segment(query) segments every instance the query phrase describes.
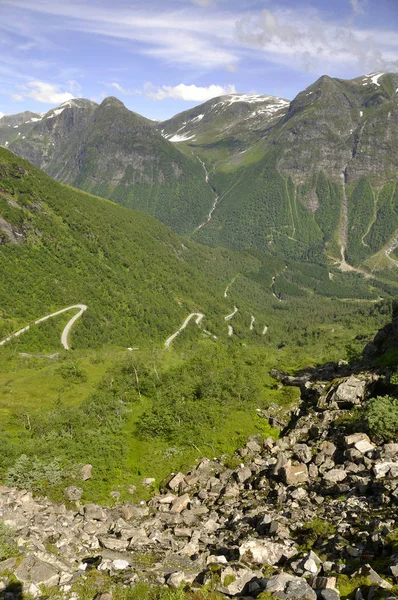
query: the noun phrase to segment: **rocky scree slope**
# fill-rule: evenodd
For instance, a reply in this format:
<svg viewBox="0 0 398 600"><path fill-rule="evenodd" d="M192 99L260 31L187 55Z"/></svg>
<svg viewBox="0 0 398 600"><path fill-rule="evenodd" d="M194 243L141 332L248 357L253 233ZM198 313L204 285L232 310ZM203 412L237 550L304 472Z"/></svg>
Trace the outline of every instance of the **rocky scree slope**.
<svg viewBox="0 0 398 600"><path fill-rule="evenodd" d="M155 123L129 110L115 97L107 98L99 105L83 99L71 100L46 114L25 139L19 139L10 145L11 150L39 167L58 180L94 194L111 199L130 208L140 209L171 226L179 233L189 231L206 215L212 204L212 191L204 180L203 169L199 162L184 156L156 130Z"/></svg>
<svg viewBox="0 0 398 600"><path fill-rule="evenodd" d="M104 592L105 576L128 588L146 580L152 585L198 589L204 584L226 597L339 600L359 588L355 597L367 599L393 597L398 575L397 537L398 471L398 444L372 440L363 431L349 432L343 419L356 407L361 407L383 384L386 374L381 370L327 363L324 367L294 377L278 372L273 374L288 385L300 385L303 402L290 418L278 441L254 436L230 459L201 459L190 472L172 474L149 502L118 504L118 492L111 493L116 504L109 508L83 502L81 488L77 485L65 489L68 506L54 504L44 498L33 498L28 492L4 487L0 488L0 520L13 530L21 554L0 563L1 586L6 589L11 576L22 583L24 591L40 597L42 585L57 587L67 597L77 597L73 587L96 571L102 574L97 592ZM380 333L365 352L374 356L398 340L398 323L397 319Z"/></svg>

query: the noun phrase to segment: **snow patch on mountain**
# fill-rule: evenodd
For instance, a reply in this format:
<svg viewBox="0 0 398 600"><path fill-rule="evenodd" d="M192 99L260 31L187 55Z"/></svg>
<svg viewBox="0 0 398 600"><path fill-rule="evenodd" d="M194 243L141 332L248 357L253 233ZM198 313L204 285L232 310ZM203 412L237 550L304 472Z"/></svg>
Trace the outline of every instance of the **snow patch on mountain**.
<svg viewBox="0 0 398 600"><path fill-rule="evenodd" d="M363 79L364 81L362 85L374 84L375 85L379 87L380 87L380 83L378 83L378 80L386 73L382 72L376 72L378 73L373 73L366 75Z"/></svg>
<svg viewBox="0 0 398 600"><path fill-rule="evenodd" d="M179 142L187 141L195 138L195 135L187 136L175 134L171 137L165 136L169 141L174 143Z"/></svg>

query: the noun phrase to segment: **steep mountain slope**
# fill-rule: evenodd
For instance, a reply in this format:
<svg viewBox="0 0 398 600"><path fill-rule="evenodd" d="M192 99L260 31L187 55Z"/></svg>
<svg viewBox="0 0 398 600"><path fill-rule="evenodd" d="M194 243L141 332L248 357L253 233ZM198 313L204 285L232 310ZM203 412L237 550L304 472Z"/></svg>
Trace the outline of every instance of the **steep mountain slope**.
<svg viewBox="0 0 398 600"><path fill-rule="evenodd" d="M255 146L266 136L269 130L280 118L286 114L289 104L288 100L266 95L244 94L232 94L212 99L192 109L183 112L166 121L160 123L158 127L164 137L174 143L178 144L179 149L187 153L193 153L217 168L235 168L247 158L245 154ZM261 153L261 149L257 149L256 159Z"/></svg>
<svg viewBox="0 0 398 600"><path fill-rule="evenodd" d="M239 267L239 258L234 259L232 253L224 259L222 253L191 244L182 245L181 240L163 225L150 217L59 184L46 175L6 150L0 149L0 302L1 306L0 339L42 316L71 305L83 303L89 307L72 336L72 347L100 346L109 342L124 347L150 340L162 341L176 329L190 311L200 310L208 315L217 314L218 323L222 322L225 310L222 289ZM255 261L247 259L246 266L255 265Z"/></svg>
<svg viewBox="0 0 398 600"><path fill-rule="evenodd" d="M6 147L20 136L25 136L29 133L36 123L42 119L43 115L28 111L12 115L4 115L0 120L0 146L4 146Z"/></svg>
<svg viewBox="0 0 398 600"><path fill-rule="evenodd" d="M158 133L153 122L128 110L118 99L110 97L104 100L100 106L86 100L72 100L47 113L27 137L10 144L10 149L35 164L60 181L113 200L131 208L139 209L158 218L179 232L191 231L205 215L212 203L212 192L204 180L203 169L199 162L184 156Z"/></svg>
<svg viewBox="0 0 398 600"><path fill-rule="evenodd" d="M347 81L322 77L293 100L286 114L275 125L264 140L264 155L257 163L245 165L230 174L219 172L210 173L210 182L219 194L217 207L208 223L197 232L197 237L205 242L231 246L264 248L300 259L326 260L325 254L340 260L344 269L346 261L356 265L370 259L369 266L374 267L373 255L379 254L378 267L395 267L390 255L397 245L395 232L398 228L396 213L395 186L398 170L398 74L377 74Z"/></svg>

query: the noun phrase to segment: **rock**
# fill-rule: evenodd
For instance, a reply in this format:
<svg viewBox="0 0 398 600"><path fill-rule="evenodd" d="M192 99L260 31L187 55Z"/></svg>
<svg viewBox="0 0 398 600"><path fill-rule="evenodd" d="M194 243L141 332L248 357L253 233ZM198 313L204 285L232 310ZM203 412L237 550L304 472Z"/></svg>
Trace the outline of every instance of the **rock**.
<svg viewBox="0 0 398 600"><path fill-rule="evenodd" d="M366 453L374 450L375 449L375 445L371 443L366 440L360 440L354 444L354 448L362 454L366 454Z"/></svg>
<svg viewBox="0 0 398 600"><path fill-rule="evenodd" d="M236 477L238 481L238 482L243 483L245 482L251 477L252 473L250 468L248 467L244 467L236 471Z"/></svg>
<svg viewBox="0 0 398 600"><path fill-rule="evenodd" d="M81 475L82 481L87 481L85 480L91 479L92 475L92 465L90 464L85 464L84 466L83 464L81 471Z"/></svg>
<svg viewBox="0 0 398 600"><path fill-rule="evenodd" d="M93 504L88 504L84 506L84 512L86 519L89 519L101 521L105 521L107 518L106 512L100 506Z"/></svg>
<svg viewBox="0 0 398 600"><path fill-rule="evenodd" d="M151 487L155 482L156 481L155 478L144 478L142 481L142 485L146 487Z"/></svg>
<svg viewBox="0 0 398 600"><path fill-rule="evenodd" d="M81 498L83 494L83 489L75 486L69 486L64 489L64 495L68 501L79 501Z"/></svg>
<svg viewBox="0 0 398 600"><path fill-rule="evenodd" d="M188 528L175 528L174 533L175 537L182 538L191 538L192 534L192 530Z"/></svg>
<svg viewBox="0 0 398 600"><path fill-rule="evenodd" d="M327 482L333 483L337 483L345 480L347 475L347 474L344 469L339 469L335 468L337 469L332 469L324 474L323 477Z"/></svg>
<svg viewBox="0 0 398 600"><path fill-rule="evenodd" d="M167 585L174 588L179 588L182 583L193 583L193 582L199 574L199 572L190 572L176 571L169 576L167 580Z"/></svg>
<svg viewBox="0 0 398 600"><path fill-rule="evenodd" d="M326 440L324 441L323 441L320 448L322 453L326 456L333 456L336 451L336 446L331 442Z"/></svg>
<svg viewBox="0 0 398 600"><path fill-rule="evenodd" d="M181 513L188 506L190 502L190 498L188 494L184 494L183 496L177 497L175 501L173 502L170 510L174 513Z"/></svg>
<svg viewBox="0 0 398 600"><path fill-rule="evenodd" d="M308 445L304 444L300 444L298 443L293 446L293 451L298 460L306 464L312 461L312 453L311 449Z"/></svg>
<svg viewBox="0 0 398 600"><path fill-rule="evenodd" d="M328 589L322 589L319 594L319 598L322 600L339 600L340 598L339 592L335 589L331 589L327 588Z"/></svg>
<svg viewBox="0 0 398 600"><path fill-rule="evenodd" d="M390 458L394 457L398 455L398 443L388 443L383 446L383 450L384 456Z"/></svg>
<svg viewBox="0 0 398 600"><path fill-rule="evenodd" d="M362 568L359 573L361 575L368 578L372 584L377 586L383 589L389 590L393 587L390 583L380 577L373 569L369 564L365 564Z"/></svg>
<svg viewBox="0 0 398 600"><path fill-rule="evenodd" d="M58 572L54 566L37 558L37 557L29 553L22 561L14 572L15 577L21 582L26 584L45 585L49 587L53 587L57 585L60 577Z"/></svg>
<svg viewBox="0 0 398 600"><path fill-rule="evenodd" d="M0 562L0 575L2 572L9 571L13 571L15 567L16 563L16 558L13 557Z"/></svg>
<svg viewBox="0 0 398 600"><path fill-rule="evenodd" d="M338 404L336 405L349 405L353 406L360 403L364 400L366 387L366 381L360 379L352 375L350 377L338 385L337 389L333 392L332 400Z"/></svg>
<svg viewBox="0 0 398 600"><path fill-rule="evenodd" d="M100 537L99 540L102 546L110 550L113 550L122 551L127 549L129 545L129 541L111 537Z"/></svg>
<svg viewBox="0 0 398 600"><path fill-rule="evenodd" d="M258 540L247 540L239 548L239 554L242 559L255 564L265 564L274 565L278 563L284 554L285 547L280 544L273 542Z"/></svg>
<svg viewBox="0 0 398 600"><path fill-rule="evenodd" d="M382 462L374 464L373 469L374 474L376 479L379 479L384 477L389 473L390 469L396 465L396 463L390 462Z"/></svg>
<svg viewBox="0 0 398 600"><path fill-rule="evenodd" d="M266 584L266 591L270 593L277 592L283 592L288 582L289 582L295 579L294 576L287 573L281 572L281 573L273 575L269 578Z"/></svg>
<svg viewBox="0 0 398 600"><path fill-rule="evenodd" d="M184 474L183 475L180 471L171 479L167 485L172 491L177 491L180 485L181 484L185 484L186 482Z"/></svg>
<svg viewBox="0 0 398 600"><path fill-rule="evenodd" d="M356 433L345 436L344 441L347 448L352 447L350 446L355 446L358 442L365 441L370 443L370 439L366 433Z"/></svg>
<svg viewBox="0 0 398 600"><path fill-rule="evenodd" d="M303 567L305 571L315 575L320 571L321 566L321 562L318 556L312 551L311 551L308 556L304 559L303 563Z"/></svg>
<svg viewBox="0 0 398 600"><path fill-rule="evenodd" d="M397 579L398 581L398 564L396 565L394 565L390 566L390 570L395 579ZM0 573L1 571L1 565L3 564L0 564Z"/></svg>
<svg viewBox="0 0 398 600"><path fill-rule="evenodd" d="M306 600L317 600L317 595L315 591L311 588L305 579L301 578L295 578L295 579L287 583L286 587L284 591L286 595L286 600L297 600L301 599Z"/></svg>
<svg viewBox="0 0 398 600"><path fill-rule="evenodd" d="M121 559L117 559L112 562L112 564L113 568L117 570L124 570L128 568L130 566L128 561Z"/></svg>
<svg viewBox="0 0 398 600"><path fill-rule="evenodd" d="M256 443L258 442L254 440L250 440L246 445L246 448L252 453L257 454L255 453L260 453L262 449L259 443Z"/></svg>
<svg viewBox="0 0 398 600"><path fill-rule="evenodd" d="M305 464L294 466L296 465L289 465L282 468L283 479L287 485L298 485L306 482L309 480L308 469Z"/></svg>
<svg viewBox="0 0 398 600"><path fill-rule="evenodd" d="M222 570L220 585L216 588L218 592L234 597L242 594L245 589L256 577L256 573L248 569L238 569L236 570L231 567L228 567ZM261 576L261 573L257 574Z"/></svg>

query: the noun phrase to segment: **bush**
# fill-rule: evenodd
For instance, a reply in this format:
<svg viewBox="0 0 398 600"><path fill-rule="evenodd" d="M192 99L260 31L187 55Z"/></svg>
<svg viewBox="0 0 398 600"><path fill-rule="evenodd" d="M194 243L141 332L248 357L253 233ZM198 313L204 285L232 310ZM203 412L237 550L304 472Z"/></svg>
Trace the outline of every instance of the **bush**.
<svg viewBox="0 0 398 600"><path fill-rule="evenodd" d="M29 457L24 454L19 457L11 468L7 471L6 486L29 489L36 491L42 491L48 486L60 484L66 475L61 467L59 459L55 459L49 462L46 462L35 457Z"/></svg>
<svg viewBox="0 0 398 600"><path fill-rule="evenodd" d="M0 562L18 554L18 549L15 543L13 536L14 532L2 522L0 520Z"/></svg>
<svg viewBox="0 0 398 600"><path fill-rule="evenodd" d="M370 434L381 438L386 441L390 440L398 435L398 399L387 396L379 396L370 400L365 408L364 419L368 430Z"/></svg>

